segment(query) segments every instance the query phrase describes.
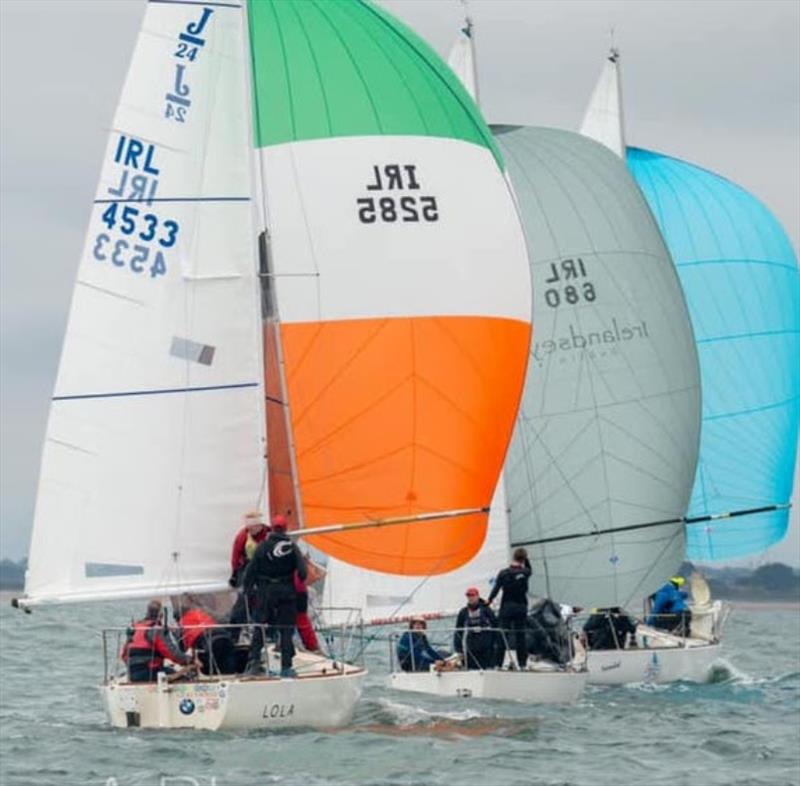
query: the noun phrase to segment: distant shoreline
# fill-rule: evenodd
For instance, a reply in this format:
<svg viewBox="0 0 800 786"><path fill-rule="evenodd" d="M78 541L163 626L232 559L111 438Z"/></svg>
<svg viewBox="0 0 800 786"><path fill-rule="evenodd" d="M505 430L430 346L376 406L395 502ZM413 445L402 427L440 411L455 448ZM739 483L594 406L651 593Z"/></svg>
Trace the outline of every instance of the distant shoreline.
<svg viewBox="0 0 800 786"><path fill-rule="evenodd" d="M800 600L789 600L785 599L767 600L763 600L729 599L721 598L732 605L733 609L755 610L753 611L766 610L783 610L800 611ZM9 605L12 598L21 596L24 592L24 587L12 588L0 588L0 605Z"/></svg>

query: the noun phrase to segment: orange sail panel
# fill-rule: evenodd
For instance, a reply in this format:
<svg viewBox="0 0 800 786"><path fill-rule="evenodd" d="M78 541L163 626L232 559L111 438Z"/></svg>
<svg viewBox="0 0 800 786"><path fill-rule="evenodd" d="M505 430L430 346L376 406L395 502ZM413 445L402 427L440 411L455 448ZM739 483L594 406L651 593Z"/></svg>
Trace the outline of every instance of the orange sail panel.
<svg viewBox="0 0 800 786"><path fill-rule="evenodd" d="M280 324L296 457L306 527L488 506L504 459L524 377L531 325L518 320L493 317L429 317L339 320ZM486 533L487 515L477 514L451 519L313 536L305 539L331 556L365 567L392 573L426 575L451 571L472 557L480 549Z"/></svg>

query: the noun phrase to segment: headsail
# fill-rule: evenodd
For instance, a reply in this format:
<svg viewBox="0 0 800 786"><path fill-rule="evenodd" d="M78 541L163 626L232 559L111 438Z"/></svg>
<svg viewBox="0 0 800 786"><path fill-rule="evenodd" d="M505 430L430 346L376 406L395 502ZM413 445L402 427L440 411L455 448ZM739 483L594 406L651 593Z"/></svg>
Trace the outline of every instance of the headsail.
<svg viewBox="0 0 800 786"><path fill-rule="evenodd" d="M77 279L44 446L26 590L30 602L80 600L187 590L204 591L225 586L229 543L243 510L258 504L263 482L263 414L260 348L251 205L241 11L234 4L149 3L109 139Z"/></svg>
<svg viewBox="0 0 800 786"><path fill-rule="evenodd" d="M530 288L524 240L494 141L469 97L443 62L417 36L380 9L367 3L313 2L249 2L248 8L253 67L256 137L267 210L270 259L279 318L291 430L304 520L306 527L486 506L490 501L507 446L523 380L530 329ZM425 575L453 570L474 556L485 538L486 513L416 525L309 536L312 545L351 564L392 573Z"/></svg>
<svg viewBox="0 0 800 786"><path fill-rule="evenodd" d="M605 62L603 70L592 94L581 124L580 133L601 143L620 157L624 157L625 145L621 79L619 62L620 56L619 50L612 47Z"/></svg>
<svg viewBox="0 0 800 786"><path fill-rule="evenodd" d="M512 545L530 544L535 592L584 606L622 605L652 592L680 563L684 555L683 516L689 499L697 456L700 404L697 358L687 311L673 265L645 201L620 159L596 143L566 131L500 126L495 131L515 187L528 237L538 239L529 249L534 294L533 313L537 326L521 408L505 469ZM652 522L673 519L672 523L652 526Z"/></svg>
<svg viewBox="0 0 800 786"><path fill-rule="evenodd" d="M628 148L627 164L645 194L672 254L687 300L697 341L703 388L703 419L700 458L688 517L692 518L780 505L781 509L687 526L688 558L703 561L727 560L757 553L782 539L786 533L796 456L800 402L800 279L796 255L778 221L762 203L739 186L707 170L659 153L636 148Z"/></svg>

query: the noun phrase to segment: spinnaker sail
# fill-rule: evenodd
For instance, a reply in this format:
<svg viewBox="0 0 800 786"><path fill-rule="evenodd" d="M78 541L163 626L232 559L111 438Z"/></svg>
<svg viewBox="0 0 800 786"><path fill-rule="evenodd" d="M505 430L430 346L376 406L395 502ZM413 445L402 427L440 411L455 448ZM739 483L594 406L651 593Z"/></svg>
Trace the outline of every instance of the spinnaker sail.
<svg viewBox="0 0 800 786"><path fill-rule="evenodd" d="M788 525L800 419L800 273L795 253L779 222L759 200L729 180L685 161L644 149L628 148L627 163L648 201L673 257L690 310L700 359L703 396L703 418L700 457L688 517L692 519L765 508L764 512L695 523L687 525L687 556L694 561L724 561L761 552L784 538Z"/></svg>
<svg viewBox="0 0 800 786"><path fill-rule="evenodd" d="M412 32L372 4L336 2L250 3L250 38L253 51L256 141L266 195L271 255L304 526L312 529L332 522L354 524L392 517L488 506L503 461L522 384L530 332L529 284L524 240L496 146L476 107L438 56ZM401 574L440 573L459 567L477 552L485 538L487 514L381 529L311 535L306 540L329 555L358 566Z"/></svg>
<svg viewBox="0 0 800 786"><path fill-rule="evenodd" d="M518 198L527 236L537 240L529 245L533 290L533 313L537 326L522 403L504 471L512 545L528 545L534 565L533 589L537 593L582 606L620 606L651 593L680 565L684 552L682 516L688 503L697 459L700 415L699 372L690 322L674 267L645 201L622 162L603 146L567 131L509 126L494 128Z"/></svg>

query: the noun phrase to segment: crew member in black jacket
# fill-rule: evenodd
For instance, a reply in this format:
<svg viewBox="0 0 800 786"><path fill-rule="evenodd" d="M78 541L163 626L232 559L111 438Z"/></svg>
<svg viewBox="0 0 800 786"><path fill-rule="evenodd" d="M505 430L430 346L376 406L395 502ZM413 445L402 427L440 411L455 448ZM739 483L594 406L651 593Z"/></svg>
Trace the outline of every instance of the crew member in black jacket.
<svg viewBox="0 0 800 786"><path fill-rule="evenodd" d="M532 571L525 548L518 548L514 551L511 565L499 572L487 601L489 605L502 590L502 596L499 613L499 623L507 638L514 634L518 665L520 669L525 668L528 656L526 636L526 629L528 606L527 594L529 581Z"/></svg>
<svg viewBox="0 0 800 786"><path fill-rule="evenodd" d="M297 595L294 584L295 571L304 582L307 576L306 564L297 546L286 534L287 521L282 515L276 515L271 522L271 531L266 540L259 544L246 570L243 582L243 590L246 594L255 586L259 601L253 618L257 626L252 641L246 674L262 674L260 659L263 642L262 625L268 621L278 628L281 657L281 677L296 677L292 665L294 651L292 640L296 615Z"/></svg>

